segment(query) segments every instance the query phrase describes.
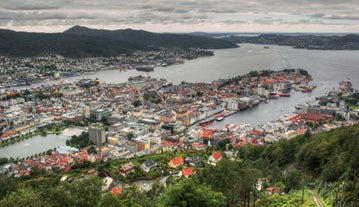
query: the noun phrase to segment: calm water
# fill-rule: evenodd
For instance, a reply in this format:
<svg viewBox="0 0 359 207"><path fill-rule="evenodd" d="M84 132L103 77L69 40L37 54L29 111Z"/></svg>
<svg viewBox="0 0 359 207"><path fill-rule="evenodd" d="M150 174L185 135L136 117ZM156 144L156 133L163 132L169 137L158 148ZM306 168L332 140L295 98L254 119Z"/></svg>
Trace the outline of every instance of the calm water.
<svg viewBox="0 0 359 207"><path fill-rule="evenodd" d="M0 157L4 157L11 158L9 157L18 158L23 158L46 151L65 144L67 137L61 134L60 135L50 134L46 136L41 136L39 135L8 146L6 147L0 148Z"/></svg>
<svg viewBox="0 0 359 207"><path fill-rule="evenodd" d="M215 50L215 56L197 59L188 61L184 64L171 66L163 68L155 68L155 72L147 73L131 70L124 71L114 70L102 71L95 74L69 78L65 80L73 81L83 78L99 78L102 82L113 83L121 83L127 81L128 77L147 74L153 77L160 78L164 78L178 85L181 81L194 82L208 82L222 78L227 78L247 73L254 70L260 70L267 69L280 70L286 68L302 68L308 70L313 78L313 84L318 86L312 93L304 93L292 91L290 98L282 98L275 100L271 100L270 104L261 104L245 111L237 113L214 125L219 128L223 127L225 123L234 123L238 124L246 122L254 126L261 123L280 118L284 115L294 111L294 106L299 103L303 103L316 97L324 94L331 89L338 87L338 82L347 78L351 79L354 88L359 88L359 51L324 51L316 50L294 49L284 46L270 46L270 49L264 49L263 45L243 44L240 48L219 50ZM28 146L35 150L24 156L44 151L57 146L40 143ZM11 150L4 148L0 149L0 157L5 154L3 151L12 152L22 151L24 147L24 143L15 147L11 146ZM58 141L51 138L36 138L40 142L47 140L51 143Z"/></svg>
<svg viewBox="0 0 359 207"><path fill-rule="evenodd" d="M119 70L111 70L101 71L95 74L79 76L64 79L70 81L75 81L84 78L99 78L102 82L113 83L119 83L126 82L130 76L147 75L158 78L164 78L178 85L181 81L194 82L210 82L222 78L227 78L247 73L254 70L270 69L279 70L286 68L303 68L309 71L313 75L314 83L319 86L318 90L325 92L327 90L337 86L337 82L343 79L350 77L355 87L359 87L359 51L327 51L315 50L295 49L285 46L270 46L270 49L264 49L262 45L246 44L242 44L240 48L215 50L215 56L196 59L188 61L184 64L165 67L157 67L154 72L147 73L134 70L121 71ZM52 81L46 83L51 84L60 81ZM45 83L34 84L34 86L40 85Z"/></svg>

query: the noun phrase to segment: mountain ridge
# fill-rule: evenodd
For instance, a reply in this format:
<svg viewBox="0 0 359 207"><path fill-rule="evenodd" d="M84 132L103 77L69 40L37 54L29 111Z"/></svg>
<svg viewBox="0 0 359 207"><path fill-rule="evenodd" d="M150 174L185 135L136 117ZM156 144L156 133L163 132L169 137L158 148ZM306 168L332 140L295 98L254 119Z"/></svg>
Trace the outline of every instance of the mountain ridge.
<svg viewBox="0 0 359 207"><path fill-rule="evenodd" d="M157 50L161 47L166 47L187 49L191 48L210 49L218 49L239 47L236 44L223 40L211 38L178 34L158 33L154 33L143 30L135 30L131 29L119 30L108 30L92 29L85 27L75 26L61 33L46 33L24 32L18 32L10 30L0 29L0 55L11 56L18 56L29 57L47 54L55 54L67 57L79 58L84 57L117 56L124 53L129 54L137 50Z"/></svg>
<svg viewBox="0 0 359 207"><path fill-rule="evenodd" d="M215 49L234 48L238 46L225 40L206 37L202 37L186 34L160 33L155 33L143 30L126 29L116 30L93 29L77 25L63 32L65 34L72 34L92 36L99 37L103 37L109 39L119 40L127 42L134 43L151 47L167 47L190 48Z"/></svg>

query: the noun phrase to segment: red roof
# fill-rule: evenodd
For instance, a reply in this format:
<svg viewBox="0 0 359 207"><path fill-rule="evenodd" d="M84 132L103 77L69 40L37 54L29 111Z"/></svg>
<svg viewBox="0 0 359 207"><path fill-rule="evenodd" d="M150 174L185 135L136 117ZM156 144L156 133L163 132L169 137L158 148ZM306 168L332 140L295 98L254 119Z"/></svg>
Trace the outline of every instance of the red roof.
<svg viewBox="0 0 359 207"><path fill-rule="evenodd" d="M222 154L218 151L216 151L216 152L212 154L212 157L215 158L213 159L217 161L221 159L222 158Z"/></svg>
<svg viewBox="0 0 359 207"><path fill-rule="evenodd" d="M194 172L194 169L192 167L190 168L183 169L182 172L181 170L182 176L187 177L191 176Z"/></svg>
<svg viewBox="0 0 359 207"><path fill-rule="evenodd" d="M184 161L182 157L180 156L178 157L177 157L171 160L170 163L172 163L173 166L176 167L182 164L184 164Z"/></svg>
<svg viewBox="0 0 359 207"><path fill-rule="evenodd" d="M67 172L71 170L71 166L69 165L67 165L64 170L64 172Z"/></svg>
<svg viewBox="0 0 359 207"><path fill-rule="evenodd" d="M121 194L122 190L121 188L112 188L111 193L112 191L112 195L113 193L115 196L119 196L117 195Z"/></svg>
<svg viewBox="0 0 359 207"><path fill-rule="evenodd" d="M307 113L303 113L299 115L302 116L300 117L306 120L315 121L321 121L326 120L327 116L322 114Z"/></svg>

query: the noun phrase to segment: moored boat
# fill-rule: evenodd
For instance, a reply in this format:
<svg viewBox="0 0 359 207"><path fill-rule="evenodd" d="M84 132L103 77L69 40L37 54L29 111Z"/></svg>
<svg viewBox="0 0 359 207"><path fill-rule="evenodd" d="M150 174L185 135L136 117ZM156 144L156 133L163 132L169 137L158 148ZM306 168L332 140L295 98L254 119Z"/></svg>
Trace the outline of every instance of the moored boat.
<svg viewBox="0 0 359 207"><path fill-rule="evenodd" d="M217 114L215 115L216 119L215 117L216 121L222 121L224 118L224 114L222 113Z"/></svg>
<svg viewBox="0 0 359 207"><path fill-rule="evenodd" d="M206 120L205 120L199 123L200 126L205 127L206 127L214 123L216 121L212 119L208 119Z"/></svg>
<svg viewBox="0 0 359 207"><path fill-rule="evenodd" d="M136 70L146 72L153 72L154 71L154 67L146 66L140 66L142 67L137 67Z"/></svg>
<svg viewBox="0 0 359 207"><path fill-rule="evenodd" d="M300 92L304 93L307 93L312 92L312 89L308 88L306 89L304 89Z"/></svg>

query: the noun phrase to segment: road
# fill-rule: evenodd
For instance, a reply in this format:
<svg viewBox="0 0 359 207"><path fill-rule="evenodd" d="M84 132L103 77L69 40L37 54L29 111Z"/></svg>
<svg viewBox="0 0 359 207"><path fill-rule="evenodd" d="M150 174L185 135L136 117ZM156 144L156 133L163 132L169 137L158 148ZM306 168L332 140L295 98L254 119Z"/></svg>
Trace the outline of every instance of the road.
<svg viewBox="0 0 359 207"><path fill-rule="evenodd" d="M312 190L312 193L317 206L318 207L325 207L321 201L318 195L315 191Z"/></svg>

